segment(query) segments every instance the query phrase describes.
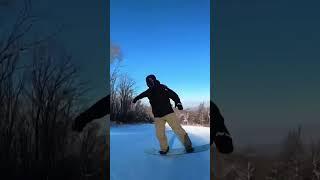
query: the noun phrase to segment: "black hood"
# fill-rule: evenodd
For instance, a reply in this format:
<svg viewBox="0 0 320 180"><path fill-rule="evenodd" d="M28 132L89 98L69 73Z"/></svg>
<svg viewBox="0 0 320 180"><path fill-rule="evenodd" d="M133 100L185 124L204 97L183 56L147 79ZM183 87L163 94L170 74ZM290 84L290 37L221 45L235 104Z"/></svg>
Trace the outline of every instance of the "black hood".
<svg viewBox="0 0 320 180"><path fill-rule="evenodd" d="M160 81L156 79L156 76L152 74L150 76L149 74L146 78L146 83L149 88L151 88L160 84Z"/></svg>

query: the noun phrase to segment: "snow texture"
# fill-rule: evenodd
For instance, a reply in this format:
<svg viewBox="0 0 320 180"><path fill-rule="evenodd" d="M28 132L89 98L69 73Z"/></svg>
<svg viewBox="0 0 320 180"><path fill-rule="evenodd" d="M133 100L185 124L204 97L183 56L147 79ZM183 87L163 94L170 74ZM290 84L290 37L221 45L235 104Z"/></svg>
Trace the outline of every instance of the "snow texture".
<svg viewBox="0 0 320 180"><path fill-rule="evenodd" d="M110 148L110 179L113 180L210 180L210 150L202 152L175 156L171 156L149 155L144 152L145 149L154 148L159 148L159 144L155 135L155 129L153 124L144 124L140 125L128 125L114 126L110 128L110 139L111 143ZM205 127L183 126L183 128L187 131L194 146L208 144L210 140L210 129ZM173 132L169 126L166 127L166 132L169 145L174 148L178 148L183 147L178 138Z"/></svg>

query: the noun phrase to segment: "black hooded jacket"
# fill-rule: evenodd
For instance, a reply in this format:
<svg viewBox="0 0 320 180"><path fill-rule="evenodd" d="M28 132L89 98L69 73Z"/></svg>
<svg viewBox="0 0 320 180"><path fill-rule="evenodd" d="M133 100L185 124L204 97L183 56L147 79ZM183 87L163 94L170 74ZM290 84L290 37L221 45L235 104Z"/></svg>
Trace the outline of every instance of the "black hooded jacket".
<svg viewBox="0 0 320 180"><path fill-rule="evenodd" d="M148 98L152 108L152 111L154 115L154 117L162 117L166 115L174 112L170 101L171 98L175 103L176 104L181 103L179 96L172 90L167 87L167 86L162 84L153 76L151 76L152 79L153 77L154 82L154 86L150 87L145 91L140 94L136 97L135 96L134 102L145 97L147 97ZM147 79L148 77L151 78L148 75Z"/></svg>

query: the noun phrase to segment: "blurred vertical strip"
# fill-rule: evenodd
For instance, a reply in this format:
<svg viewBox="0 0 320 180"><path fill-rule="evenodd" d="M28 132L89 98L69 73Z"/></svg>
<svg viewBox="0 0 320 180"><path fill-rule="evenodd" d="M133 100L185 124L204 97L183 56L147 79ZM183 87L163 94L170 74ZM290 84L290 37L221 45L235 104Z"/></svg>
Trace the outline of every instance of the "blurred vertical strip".
<svg viewBox="0 0 320 180"><path fill-rule="evenodd" d="M213 39L213 34L214 28L213 30L214 25L213 23L214 17L213 19L214 11L214 0L210 0L210 101L214 100L213 99L213 92L214 84L213 80L214 66L213 62L214 62L213 54L214 50ZM215 147L211 146L210 151L210 179L213 180L215 179L215 173L216 175L215 166L215 153L214 148ZM210 116L210 135L211 133L211 117L213 116ZM212 142L211 135L210 136L210 143ZM211 106L210 107L211 109Z"/></svg>
<svg viewBox="0 0 320 180"><path fill-rule="evenodd" d="M110 52L110 46L111 42L110 37L110 0L106 0L106 12L105 17L106 17L105 21L106 47L106 57L108 58L106 62L106 76L107 88L108 100L107 104L110 106L110 60L111 62L110 57L111 57ZM110 122L107 122L106 128L105 141L105 145L102 149L102 154L101 152L102 160L104 161L101 162L103 167L102 169L106 172L102 175L102 179L106 180L111 178L110 177L110 145L109 126ZM108 114L110 114L110 107L107 107L108 111ZM109 117L106 121L110 121Z"/></svg>

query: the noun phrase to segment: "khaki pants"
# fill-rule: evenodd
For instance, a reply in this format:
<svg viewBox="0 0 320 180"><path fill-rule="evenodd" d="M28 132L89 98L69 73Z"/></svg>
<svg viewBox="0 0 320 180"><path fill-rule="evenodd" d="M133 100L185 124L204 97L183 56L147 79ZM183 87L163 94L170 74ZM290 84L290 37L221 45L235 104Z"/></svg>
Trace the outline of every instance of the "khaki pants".
<svg viewBox="0 0 320 180"><path fill-rule="evenodd" d="M192 147L192 144L187 133L186 132L182 127L178 121L176 116L175 113L171 113L159 118L155 118L155 121L156 135L159 141L161 150L165 151L166 150L168 146L167 139L165 132L165 126L166 122L167 122L174 132L176 134L177 134L180 140L185 147L185 148L189 148Z"/></svg>

